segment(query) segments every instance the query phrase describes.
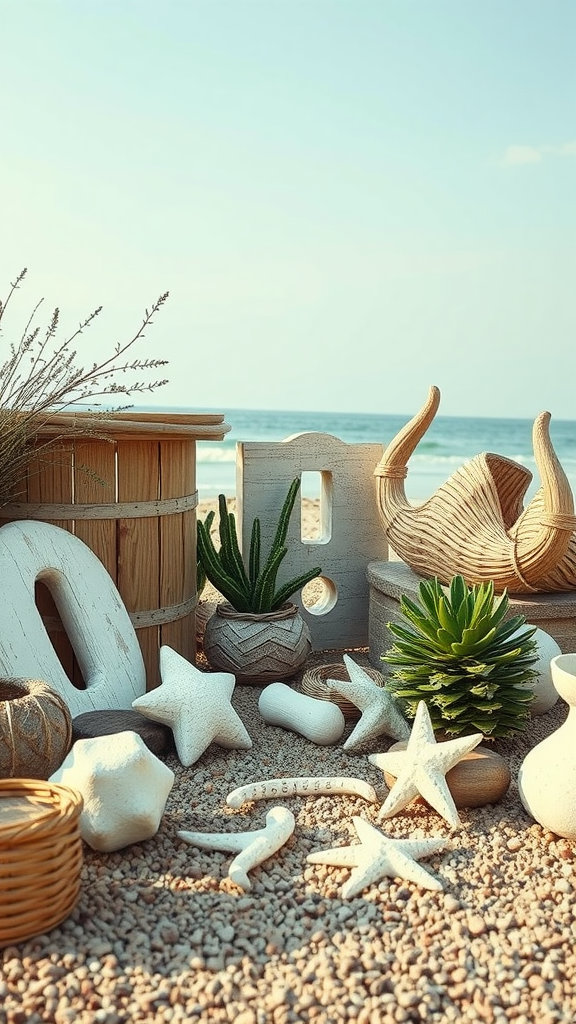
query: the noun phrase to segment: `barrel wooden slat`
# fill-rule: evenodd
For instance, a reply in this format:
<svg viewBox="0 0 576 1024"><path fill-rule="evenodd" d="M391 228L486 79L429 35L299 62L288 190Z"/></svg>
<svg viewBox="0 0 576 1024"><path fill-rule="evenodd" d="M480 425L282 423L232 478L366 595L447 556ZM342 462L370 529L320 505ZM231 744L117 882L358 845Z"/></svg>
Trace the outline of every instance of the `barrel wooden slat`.
<svg viewBox="0 0 576 1024"><path fill-rule="evenodd" d="M104 441L89 444L78 441L75 448L74 476L75 502L99 504L115 501L116 489L115 447L112 443ZM113 580L117 585L116 523L114 519L75 520L74 531L77 537L87 544L101 561Z"/></svg>
<svg viewBox="0 0 576 1024"><path fill-rule="evenodd" d="M114 445L109 442L102 441L94 444L83 444L79 441L74 448L74 501L80 503L113 501L115 497L115 454ZM103 564L115 583L117 578L116 525L114 521L105 520L83 520L74 522L74 532L77 537L89 546ZM74 684L81 687L85 685L78 663L74 657L71 680Z"/></svg>
<svg viewBox="0 0 576 1024"><path fill-rule="evenodd" d="M73 493L73 448L69 445L63 445L42 452L40 457L30 463L27 476L27 494L29 502L71 502ZM45 621L52 644L69 678L83 685L71 643L62 625L57 607L47 586L39 580L36 584L36 602L40 613ZM54 520L54 525L64 529L72 529L71 520Z"/></svg>
<svg viewBox="0 0 576 1024"><path fill-rule="evenodd" d="M129 611L134 612L158 608L160 599L159 584L159 524L157 518L119 519L118 524L118 588ZM155 441L141 442L124 442L117 447L118 501L154 500L158 497L160 464L159 457L159 443ZM159 684L159 639L158 626L153 625L138 629L137 633L147 670L147 689Z"/></svg>
<svg viewBox="0 0 576 1024"><path fill-rule="evenodd" d="M160 518L160 603L163 608L173 607L194 597L196 593L196 508L188 511ZM160 445L160 497L166 499L195 492L195 444L188 441L163 441ZM196 653L195 610L189 614L160 626L160 643L170 646L193 663Z"/></svg>

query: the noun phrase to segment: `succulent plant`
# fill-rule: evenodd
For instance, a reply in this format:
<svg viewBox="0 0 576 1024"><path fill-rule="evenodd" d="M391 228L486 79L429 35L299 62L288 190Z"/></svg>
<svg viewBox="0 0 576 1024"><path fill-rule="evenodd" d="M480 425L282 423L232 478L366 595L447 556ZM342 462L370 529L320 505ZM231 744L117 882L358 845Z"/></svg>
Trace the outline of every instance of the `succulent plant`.
<svg viewBox="0 0 576 1024"><path fill-rule="evenodd" d="M277 589L276 584L279 567L288 550L285 544L289 522L300 485L300 478L295 478L291 484L281 510L275 535L269 554L261 565L261 543L260 520L256 517L252 524L250 548L248 562L245 566L239 547L234 514L228 511L226 499L223 494L219 494L219 528L220 548L216 548L206 522L197 521L197 538L198 560L211 583L237 611L259 614L277 610L296 592L321 573L321 567L316 567L298 577L294 577Z"/></svg>
<svg viewBox="0 0 576 1024"><path fill-rule="evenodd" d="M456 575L445 590L437 578L420 582L419 590L421 606L402 595L399 611L412 628L396 622L386 624L396 641L381 660L395 667L384 685L398 700L407 717L414 718L419 701L424 699L429 710L433 728L450 736L481 732L488 738L507 736L522 731L530 717L530 705L535 695L529 684L539 674L531 667L538 659L534 626L520 631L526 620L520 614L504 620L510 604L506 591L496 600L493 581L468 587L462 576Z"/></svg>
<svg viewBox="0 0 576 1024"><path fill-rule="evenodd" d="M207 577L202 561L197 550L196 592L199 599L206 585ZM214 510L210 510L207 514L203 524L206 530L210 533L215 514ZM197 523L197 528L198 530L199 523Z"/></svg>

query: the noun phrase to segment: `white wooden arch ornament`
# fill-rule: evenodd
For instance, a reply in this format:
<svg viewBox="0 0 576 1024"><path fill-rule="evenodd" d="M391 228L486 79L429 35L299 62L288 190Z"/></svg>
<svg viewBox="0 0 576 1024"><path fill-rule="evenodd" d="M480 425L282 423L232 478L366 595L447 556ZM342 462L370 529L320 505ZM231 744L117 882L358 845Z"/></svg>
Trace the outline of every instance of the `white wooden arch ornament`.
<svg viewBox="0 0 576 1024"><path fill-rule="evenodd" d="M130 708L132 701L146 691L145 666L136 633L122 599L112 579L98 558L85 543L64 529L44 522L23 521L8 523L0 528L0 675L43 679L65 699L73 716L93 710ZM35 584L38 579L50 590L80 667L87 688L81 690L70 681L55 651L35 602Z"/></svg>

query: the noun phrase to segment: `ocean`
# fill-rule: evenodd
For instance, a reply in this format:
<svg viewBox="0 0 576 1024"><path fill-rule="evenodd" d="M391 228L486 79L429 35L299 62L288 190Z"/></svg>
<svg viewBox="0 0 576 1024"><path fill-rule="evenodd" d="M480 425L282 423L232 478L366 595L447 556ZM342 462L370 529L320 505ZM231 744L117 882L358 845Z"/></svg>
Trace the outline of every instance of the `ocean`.
<svg viewBox="0 0 576 1024"><path fill-rule="evenodd" d="M197 443L197 483L200 501L215 498L220 492L231 498L235 493L236 443L240 441L281 441L295 434L310 431L324 432L348 443L382 443L385 447L412 416L358 413L249 410L242 409L216 410L179 408L170 411L191 412L219 412L232 429L221 442L201 442ZM527 419L468 417L454 417L437 415L409 461L405 495L412 501L418 503L427 498L463 464L481 452L493 452L507 457L527 467L534 476L527 494L528 500L541 485L532 448L532 421ZM553 416L549 427L552 444L568 478L576 500L576 421L555 420ZM302 496L316 497L316 483L311 480L309 494L305 474L302 483Z"/></svg>

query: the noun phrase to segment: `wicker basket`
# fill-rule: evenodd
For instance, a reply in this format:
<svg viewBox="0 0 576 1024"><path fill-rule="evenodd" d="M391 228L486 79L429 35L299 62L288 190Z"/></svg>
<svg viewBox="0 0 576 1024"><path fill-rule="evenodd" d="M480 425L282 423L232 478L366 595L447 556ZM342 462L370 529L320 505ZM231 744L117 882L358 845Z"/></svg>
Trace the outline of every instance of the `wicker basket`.
<svg viewBox="0 0 576 1024"><path fill-rule="evenodd" d="M196 608L196 640L198 648L203 646L205 630L209 618L215 613L217 604L213 601L205 600L200 600Z"/></svg>
<svg viewBox="0 0 576 1024"><path fill-rule="evenodd" d="M332 701L338 705L347 719L359 719L361 714L360 710L348 700L335 691L328 688L326 684L327 679L350 682L350 678L344 663L334 663L311 668L306 671L302 679L301 686L303 692L308 695L320 699ZM374 668L363 665L361 669L369 675L378 686L384 686L384 676Z"/></svg>
<svg viewBox="0 0 576 1024"><path fill-rule="evenodd" d="M21 942L50 930L69 916L78 900L82 862L82 843L79 820L83 804L81 794L67 786L29 779L0 779L0 947Z"/></svg>

